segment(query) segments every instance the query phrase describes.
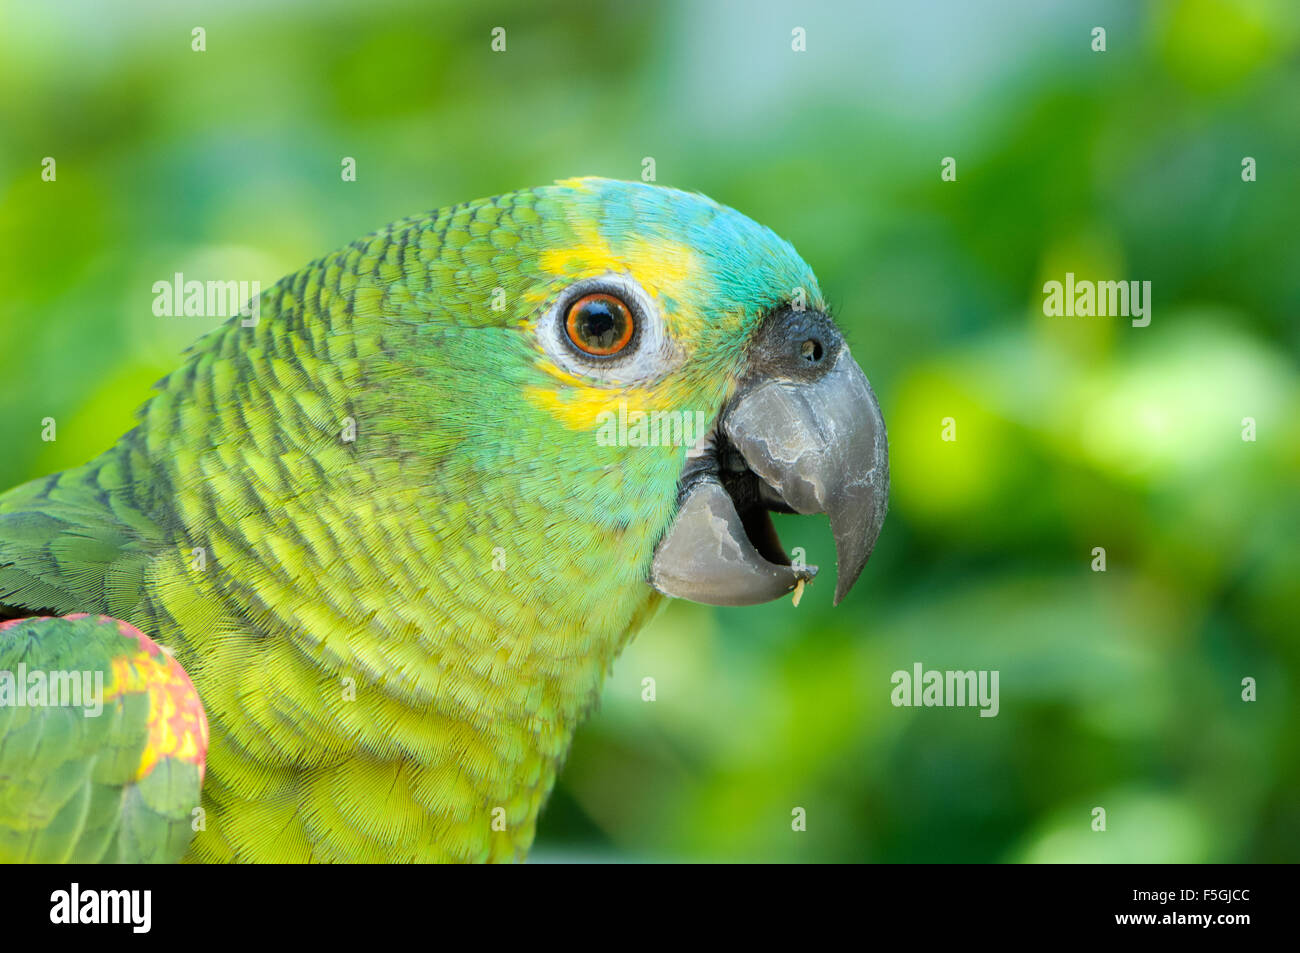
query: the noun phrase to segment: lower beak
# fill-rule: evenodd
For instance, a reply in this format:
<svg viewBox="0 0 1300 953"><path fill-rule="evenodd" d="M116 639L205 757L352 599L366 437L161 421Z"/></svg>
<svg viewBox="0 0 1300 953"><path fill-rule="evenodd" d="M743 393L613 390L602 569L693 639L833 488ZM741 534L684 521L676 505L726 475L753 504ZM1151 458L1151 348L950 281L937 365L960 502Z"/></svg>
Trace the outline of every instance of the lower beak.
<svg viewBox="0 0 1300 953"><path fill-rule="evenodd" d="M792 566L772 528L769 511L828 514L837 554L836 605L844 598L864 568L882 526L887 507L889 479L886 431L879 405L867 379L835 331L836 341L823 366L785 373L770 361L762 364L768 371L744 382L720 416L708 442L689 460L683 475L677 517L655 551L649 583L666 595L714 605L751 605L778 598L814 576L818 568Z"/></svg>

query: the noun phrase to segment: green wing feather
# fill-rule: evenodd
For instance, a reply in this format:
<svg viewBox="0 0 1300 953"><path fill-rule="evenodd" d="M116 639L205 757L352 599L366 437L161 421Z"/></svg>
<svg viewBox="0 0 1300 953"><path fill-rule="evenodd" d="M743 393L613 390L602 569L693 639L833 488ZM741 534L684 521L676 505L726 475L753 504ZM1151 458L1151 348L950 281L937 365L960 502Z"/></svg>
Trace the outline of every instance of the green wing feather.
<svg viewBox="0 0 1300 953"><path fill-rule="evenodd" d="M89 464L19 486L0 496L0 615L20 617L44 613L98 612L124 618L149 629L152 618L141 614L145 575L151 550L162 536L159 527L146 516L137 495L148 482L134 480L130 464L138 459L131 434L122 443Z"/></svg>
<svg viewBox="0 0 1300 953"><path fill-rule="evenodd" d="M182 857L192 836L191 814L199 802L207 728L191 684L174 661L132 627L102 616L20 619L0 625L0 862L176 862ZM196 735L191 753L176 745L175 730L169 740L158 720L174 716L178 707L187 710ZM44 681L44 693L35 694L33 679ZM56 679L64 691L55 693Z"/></svg>

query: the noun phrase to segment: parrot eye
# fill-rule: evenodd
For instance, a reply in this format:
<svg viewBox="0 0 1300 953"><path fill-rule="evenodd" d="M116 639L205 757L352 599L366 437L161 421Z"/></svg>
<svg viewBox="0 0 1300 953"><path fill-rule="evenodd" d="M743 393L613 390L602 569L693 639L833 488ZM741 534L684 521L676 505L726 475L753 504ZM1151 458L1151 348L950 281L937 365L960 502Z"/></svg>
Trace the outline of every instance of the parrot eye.
<svg viewBox="0 0 1300 953"><path fill-rule="evenodd" d="M593 293L576 300L568 309L565 326L569 340L580 350L587 354L602 357L610 356L621 352L632 339L635 329L635 322L627 305L617 297L606 293Z"/></svg>
<svg viewBox="0 0 1300 953"><path fill-rule="evenodd" d="M587 277L551 292L554 296L538 316L536 328L540 348L553 366L542 365L548 373L571 375L602 386L625 387L658 379L682 363L685 355L672 339L657 301L627 272L611 272Z"/></svg>

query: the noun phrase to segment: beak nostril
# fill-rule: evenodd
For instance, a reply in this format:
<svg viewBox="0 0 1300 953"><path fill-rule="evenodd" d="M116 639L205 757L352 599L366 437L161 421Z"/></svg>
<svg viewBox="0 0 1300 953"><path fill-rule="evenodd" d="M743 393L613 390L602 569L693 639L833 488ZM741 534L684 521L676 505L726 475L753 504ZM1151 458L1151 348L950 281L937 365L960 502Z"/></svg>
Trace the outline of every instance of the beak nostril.
<svg viewBox="0 0 1300 953"><path fill-rule="evenodd" d="M820 341L814 338L810 338L802 343L800 351L800 355L802 359L811 363L816 363L820 362L824 354L824 350Z"/></svg>

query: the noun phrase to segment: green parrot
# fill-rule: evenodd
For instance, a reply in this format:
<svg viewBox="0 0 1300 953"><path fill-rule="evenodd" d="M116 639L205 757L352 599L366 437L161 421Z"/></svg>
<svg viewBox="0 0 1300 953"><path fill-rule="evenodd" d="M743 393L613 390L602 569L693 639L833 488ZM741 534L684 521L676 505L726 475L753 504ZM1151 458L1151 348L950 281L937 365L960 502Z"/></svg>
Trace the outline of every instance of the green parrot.
<svg viewBox="0 0 1300 953"><path fill-rule="evenodd" d="M139 412L138 425L91 463L24 484L0 499L0 658L0 861L468 862L523 859L578 724L597 702L603 680L620 651L667 597L744 606L802 592L817 567L792 565L773 529L769 512L826 513L836 542L838 603L860 574L883 523L889 489L886 432L876 397L830 317L813 273L786 241L739 213L696 194L643 184L585 177L463 204L393 223L275 283L250 310L200 339Z"/></svg>

